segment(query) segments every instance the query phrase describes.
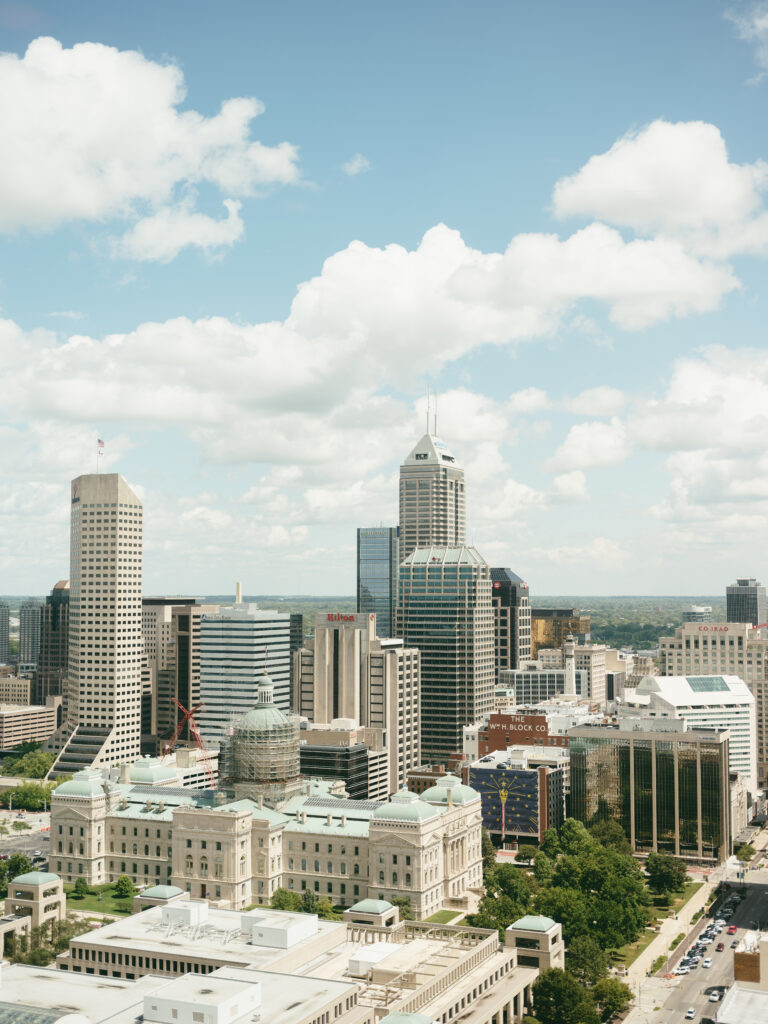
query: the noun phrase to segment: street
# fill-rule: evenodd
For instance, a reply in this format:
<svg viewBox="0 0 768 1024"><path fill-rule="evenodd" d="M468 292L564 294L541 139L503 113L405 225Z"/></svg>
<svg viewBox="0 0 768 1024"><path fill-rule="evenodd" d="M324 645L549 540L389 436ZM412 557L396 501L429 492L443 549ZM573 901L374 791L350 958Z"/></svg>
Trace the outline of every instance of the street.
<svg viewBox="0 0 768 1024"><path fill-rule="evenodd" d="M768 885L749 883L746 897L736 908L728 924L737 926L736 935L728 935L725 928L703 955L712 957L712 968L702 968L701 964L689 974L667 980L649 979L641 983L639 1005L641 1017L649 1024L675 1024L684 1020L686 1011L692 1006L696 1012L694 1022L714 1016L719 1004L710 1002L707 990L717 986L731 986L733 982L733 957L732 942L743 938L745 931L756 928L761 921L764 926L768 926ZM700 920L670 957L668 968L669 972L677 964L712 919L705 917ZM722 952L715 952L717 941L722 941L725 947ZM716 910L712 918L720 916Z"/></svg>
<svg viewBox="0 0 768 1024"><path fill-rule="evenodd" d="M50 813L26 813L23 818L17 818L15 814L6 812L0 820L4 825L10 829L9 834L0 836L0 854L9 856L14 853L23 853L31 860L35 850L41 850L46 862L39 862L35 866L42 869L46 868L50 846L50 831L41 831L41 828L50 829ZM22 820L31 826L31 830L25 830L17 832L12 829L13 822Z"/></svg>

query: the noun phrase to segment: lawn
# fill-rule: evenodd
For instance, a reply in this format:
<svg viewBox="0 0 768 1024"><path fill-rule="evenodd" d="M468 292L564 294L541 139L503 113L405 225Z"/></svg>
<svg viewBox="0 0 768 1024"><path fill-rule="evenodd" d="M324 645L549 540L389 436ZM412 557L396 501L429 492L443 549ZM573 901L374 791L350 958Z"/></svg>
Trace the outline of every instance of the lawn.
<svg viewBox="0 0 768 1024"><path fill-rule="evenodd" d="M73 895L74 885L65 885L65 892L67 899L67 909L74 911L93 911L106 914L120 914L124 915L131 914L133 898L129 897L120 899L113 896L113 887L110 883L102 886L92 886L89 894L81 899L77 899Z"/></svg>
<svg viewBox="0 0 768 1024"><path fill-rule="evenodd" d="M652 925L658 920L668 917L670 911L677 913L693 896L701 887L703 882L685 882L683 890L668 904L664 897L654 897L651 909L653 917ZM652 926L644 931L636 942L627 944L619 949L612 951L611 955L614 962L621 962L627 967L631 965L653 940L657 934Z"/></svg>
<svg viewBox="0 0 768 1024"><path fill-rule="evenodd" d="M453 922L460 914L456 911L442 910L426 919L429 922L440 924L447 924Z"/></svg>

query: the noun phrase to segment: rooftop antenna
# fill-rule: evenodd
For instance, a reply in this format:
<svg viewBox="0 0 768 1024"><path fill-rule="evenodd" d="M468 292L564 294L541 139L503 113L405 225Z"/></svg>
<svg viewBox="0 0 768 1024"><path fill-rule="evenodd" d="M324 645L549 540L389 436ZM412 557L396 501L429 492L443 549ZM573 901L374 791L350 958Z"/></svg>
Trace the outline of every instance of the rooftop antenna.
<svg viewBox="0 0 768 1024"><path fill-rule="evenodd" d="M437 394L435 391L434 400L434 435L437 436Z"/></svg>
<svg viewBox="0 0 768 1024"><path fill-rule="evenodd" d="M429 434L429 424L430 402L430 392L429 385L427 385L427 392L426 415L426 433Z"/></svg>

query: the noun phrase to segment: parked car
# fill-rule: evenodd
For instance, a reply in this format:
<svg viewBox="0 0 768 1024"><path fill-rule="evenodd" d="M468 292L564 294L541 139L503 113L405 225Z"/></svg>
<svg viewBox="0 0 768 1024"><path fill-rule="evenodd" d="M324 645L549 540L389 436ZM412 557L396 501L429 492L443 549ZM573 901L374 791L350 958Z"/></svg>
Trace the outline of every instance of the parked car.
<svg viewBox="0 0 768 1024"><path fill-rule="evenodd" d="M708 968L712 966L712 961L711 957L708 957L703 960L701 964L702 968Z"/></svg>
<svg viewBox="0 0 768 1024"><path fill-rule="evenodd" d="M693 1020L695 1016L695 1007L690 1007L686 1012L684 1020Z"/></svg>
<svg viewBox="0 0 768 1024"><path fill-rule="evenodd" d="M717 952L720 952L724 950L724 944L722 941L717 944L716 949Z"/></svg>
<svg viewBox="0 0 768 1024"><path fill-rule="evenodd" d="M717 991L711 993L709 997L709 1001L713 1003L718 1002L721 998L721 993Z"/></svg>
<svg viewBox="0 0 768 1024"><path fill-rule="evenodd" d="M730 948L733 949L737 948L739 944L739 940L735 940L730 944Z"/></svg>
<svg viewBox="0 0 768 1024"><path fill-rule="evenodd" d="M736 925L730 925L727 930L727 934L732 935L736 934L738 929Z"/></svg>

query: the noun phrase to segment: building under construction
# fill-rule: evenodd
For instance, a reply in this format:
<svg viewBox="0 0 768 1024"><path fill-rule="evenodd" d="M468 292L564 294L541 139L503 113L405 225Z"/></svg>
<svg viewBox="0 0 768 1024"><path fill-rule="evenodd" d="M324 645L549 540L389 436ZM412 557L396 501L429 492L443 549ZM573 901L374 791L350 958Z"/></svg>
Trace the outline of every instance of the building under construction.
<svg viewBox="0 0 768 1024"><path fill-rule="evenodd" d="M260 682L257 705L232 724L229 735L222 740L220 751L220 786L234 791L236 797L261 798L270 807L277 808L300 791L300 720L298 716L285 713L275 705L272 680L265 674Z"/></svg>

